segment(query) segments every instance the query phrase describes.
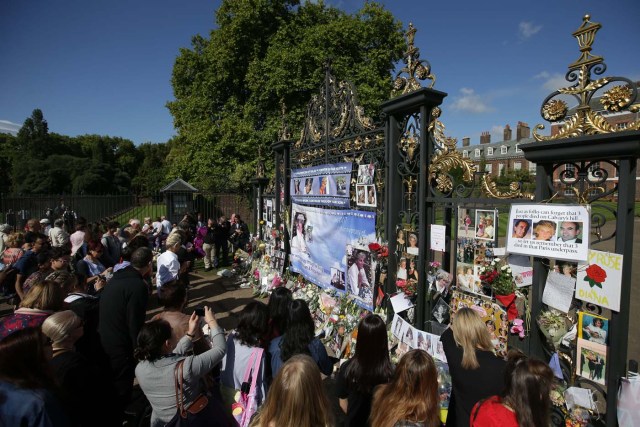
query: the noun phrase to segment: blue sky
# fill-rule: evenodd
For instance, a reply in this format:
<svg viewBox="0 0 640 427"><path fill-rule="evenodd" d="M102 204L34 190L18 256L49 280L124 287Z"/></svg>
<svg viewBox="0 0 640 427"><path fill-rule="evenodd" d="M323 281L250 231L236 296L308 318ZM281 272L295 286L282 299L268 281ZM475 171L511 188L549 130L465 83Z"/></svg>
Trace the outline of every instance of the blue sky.
<svg viewBox="0 0 640 427"><path fill-rule="evenodd" d="M4 0L0 13L0 129L17 130L36 107L42 109L51 131L72 136L91 133L129 138L136 143L166 141L175 134L171 117L165 105L173 96L170 80L173 63L181 47L188 47L194 34L207 36L216 23L214 14L221 1L201 0L96 0L88 1ZM567 85L563 78L569 64L579 57L578 46L571 33L578 28L585 13L604 26L596 36L593 53L604 56L608 74L640 80L640 63L635 48L640 35L640 0L455 0L436 2L429 0L381 1L406 26L411 21L417 29L416 46L420 48L421 58L428 60L437 79L435 89L449 93L442 106L447 135L461 139L467 135L477 145L481 131L492 131L492 141L498 141L505 123L514 130L518 121L525 121L532 127L543 121L538 112L542 100L556 88ZM326 2L353 13L363 1L331 0Z"/></svg>

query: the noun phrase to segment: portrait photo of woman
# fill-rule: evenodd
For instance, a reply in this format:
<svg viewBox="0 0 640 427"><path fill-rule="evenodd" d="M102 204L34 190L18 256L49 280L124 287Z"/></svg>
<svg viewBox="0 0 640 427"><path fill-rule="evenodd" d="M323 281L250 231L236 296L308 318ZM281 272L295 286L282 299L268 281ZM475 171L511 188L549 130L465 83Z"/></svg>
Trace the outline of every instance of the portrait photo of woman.
<svg viewBox="0 0 640 427"><path fill-rule="evenodd" d="M403 229L398 229L397 232L396 242L397 244L397 252L400 253L405 252L406 249L405 232Z"/></svg>
<svg viewBox="0 0 640 427"><path fill-rule="evenodd" d="M304 212L297 212L294 216L294 220L291 243L291 249L296 250L301 253L307 253L307 247L306 243L305 234L306 216Z"/></svg>
<svg viewBox="0 0 640 427"><path fill-rule="evenodd" d="M412 232L411 231L408 235L408 244L406 250L407 253L411 255L417 255L419 254L418 243L418 238L416 233Z"/></svg>
<svg viewBox="0 0 640 427"><path fill-rule="evenodd" d="M555 222L547 220L541 220L534 224L534 230L533 232L534 236L534 240L547 241L551 241L554 236L555 238L557 224Z"/></svg>

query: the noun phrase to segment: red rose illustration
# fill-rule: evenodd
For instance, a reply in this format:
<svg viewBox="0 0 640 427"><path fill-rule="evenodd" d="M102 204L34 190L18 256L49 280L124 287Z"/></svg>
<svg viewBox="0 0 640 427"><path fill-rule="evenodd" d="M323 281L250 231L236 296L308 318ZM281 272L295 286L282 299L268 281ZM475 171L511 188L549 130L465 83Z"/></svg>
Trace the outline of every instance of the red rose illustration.
<svg viewBox="0 0 640 427"><path fill-rule="evenodd" d="M597 286L602 289L602 283L606 280L607 274L598 264L592 264L587 267L586 272L586 276L584 280L589 282L590 287Z"/></svg>

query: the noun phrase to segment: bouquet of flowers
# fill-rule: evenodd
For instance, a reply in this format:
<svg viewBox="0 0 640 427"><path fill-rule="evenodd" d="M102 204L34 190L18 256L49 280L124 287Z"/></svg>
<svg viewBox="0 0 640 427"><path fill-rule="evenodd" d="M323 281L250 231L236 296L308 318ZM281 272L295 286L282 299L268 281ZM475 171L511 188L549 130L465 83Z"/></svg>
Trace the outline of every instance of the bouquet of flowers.
<svg viewBox="0 0 640 427"><path fill-rule="evenodd" d="M480 280L484 283L490 286L496 299L507 309L508 320L513 321L518 315L518 310L516 304L516 296L515 292L516 288L515 280L510 267L507 263L502 263L498 257L490 262L486 262L484 266L480 268Z"/></svg>
<svg viewBox="0 0 640 427"><path fill-rule="evenodd" d="M432 261L428 263L430 268L429 272L434 276L435 276L438 270L441 266L441 263L438 261Z"/></svg>
<svg viewBox="0 0 640 427"><path fill-rule="evenodd" d="M411 297L415 295L417 291L417 281L413 279L409 279L405 280L401 279L396 281L396 286L409 297Z"/></svg>
<svg viewBox="0 0 640 427"><path fill-rule="evenodd" d="M516 287L514 278L510 266L505 263L501 263L500 258L496 258L492 261L486 263L480 270L480 280L490 286L494 294L504 296L514 294Z"/></svg>

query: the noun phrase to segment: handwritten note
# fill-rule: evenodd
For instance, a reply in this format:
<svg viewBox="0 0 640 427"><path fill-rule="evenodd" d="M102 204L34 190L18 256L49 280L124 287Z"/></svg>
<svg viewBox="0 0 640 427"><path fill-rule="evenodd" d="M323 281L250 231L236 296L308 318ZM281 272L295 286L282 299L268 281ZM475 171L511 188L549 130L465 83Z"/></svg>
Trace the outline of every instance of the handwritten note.
<svg viewBox="0 0 640 427"><path fill-rule="evenodd" d="M542 302L565 313L569 311L573 297L575 284L576 280L574 278L552 271L548 274L543 295Z"/></svg>

